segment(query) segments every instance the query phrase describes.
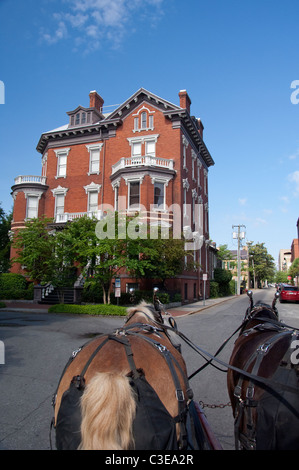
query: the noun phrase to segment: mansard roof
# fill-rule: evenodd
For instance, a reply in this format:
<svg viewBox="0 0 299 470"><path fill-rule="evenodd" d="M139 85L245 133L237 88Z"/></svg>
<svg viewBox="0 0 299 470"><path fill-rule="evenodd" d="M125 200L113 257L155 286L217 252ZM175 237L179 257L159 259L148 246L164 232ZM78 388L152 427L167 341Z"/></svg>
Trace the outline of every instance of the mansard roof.
<svg viewBox="0 0 299 470"><path fill-rule="evenodd" d="M193 141L196 146L199 150L203 159L208 167L215 164L200 134L198 127L197 120L189 114L188 110L174 104L154 94L143 88L140 88L123 103L110 113L105 115L99 115L99 120L90 124L75 126L65 125L42 134L37 146L37 150L41 153L43 153L49 140L66 138L72 136L86 134L90 135L94 133L101 139L110 135L115 135L116 128L121 125L126 116L141 104L145 102L157 108L164 114L166 118L171 120L174 128L181 128ZM93 108L85 108L78 106L75 110L67 113L69 115L73 114L81 109L86 111Z"/></svg>

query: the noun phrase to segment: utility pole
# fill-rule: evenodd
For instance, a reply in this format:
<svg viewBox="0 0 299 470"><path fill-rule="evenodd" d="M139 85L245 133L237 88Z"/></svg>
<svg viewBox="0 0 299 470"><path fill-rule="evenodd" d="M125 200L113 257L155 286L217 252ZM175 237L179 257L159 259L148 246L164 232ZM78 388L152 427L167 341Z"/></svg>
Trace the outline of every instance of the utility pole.
<svg viewBox="0 0 299 470"><path fill-rule="evenodd" d="M241 231L241 227L245 229L246 229L246 225L233 225L232 228L233 229L237 228L237 232L233 232L233 238L238 240L237 260L237 295L240 295L240 286L241 268L240 250L241 246L241 239L245 239L245 231Z"/></svg>

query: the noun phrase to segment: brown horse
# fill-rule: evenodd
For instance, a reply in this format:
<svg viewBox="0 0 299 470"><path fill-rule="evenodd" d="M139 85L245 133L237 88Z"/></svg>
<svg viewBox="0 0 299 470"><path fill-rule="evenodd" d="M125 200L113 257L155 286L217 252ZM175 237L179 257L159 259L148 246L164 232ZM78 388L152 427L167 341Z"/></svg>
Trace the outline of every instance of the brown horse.
<svg viewBox="0 0 299 470"><path fill-rule="evenodd" d="M235 343L229 364L252 375L243 375L231 369L228 370L227 379L228 388L235 420L235 443L236 449L242 448L248 450L284 450L299 449L299 400L298 365L292 363L292 343L297 337L295 330L285 326L278 320L278 313L275 306L277 294L271 306L260 302L253 306L252 291L248 291L251 304L246 313L239 336Z"/></svg>
<svg viewBox="0 0 299 470"><path fill-rule="evenodd" d="M56 445L58 449L96 449L100 450L153 449L186 449L186 418L188 405L192 397L192 393L189 389L185 362L177 347L173 345L168 332L163 326L162 315L152 307L143 303L138 306L130 308L123 327L108 335L102 335L89 342L77 351L66 366L59 383L54 402L54 426L56 430Z"/></svg>

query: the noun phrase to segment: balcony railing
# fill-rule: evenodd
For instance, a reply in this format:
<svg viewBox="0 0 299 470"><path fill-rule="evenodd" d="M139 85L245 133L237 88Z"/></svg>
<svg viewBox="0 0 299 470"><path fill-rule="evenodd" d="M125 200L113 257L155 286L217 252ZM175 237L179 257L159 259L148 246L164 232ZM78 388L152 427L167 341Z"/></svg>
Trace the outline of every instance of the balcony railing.
<svg viewBox="0 0 299 470"><path fill-rule="evenodd" d="M174 168L174 159L167 159L153 156L149 155L145 155L146 156L123 157L119 160L116 164L112 165L112 175L118 171L128 167L149 166L159 167L168 169L173 170Z"/></svg>
<svg viewBox="0 0 299 470"><path fill-rule="evenodd" d="M40 184L45 185L46 183L46 177L44 176L26 175L20 175L22 176L18 176L14 179L15 185L25 183L36 184Z"/></svg>
<svg viewBox="0 0 299 470"><path fill-rule="evenodd" d="M64 223L86 216L91 218L93 217L99 220L103 219L103 212L101 211L90 211L86 212L66 213L58 214L56 215L55 220L56 223Z"/></svg>

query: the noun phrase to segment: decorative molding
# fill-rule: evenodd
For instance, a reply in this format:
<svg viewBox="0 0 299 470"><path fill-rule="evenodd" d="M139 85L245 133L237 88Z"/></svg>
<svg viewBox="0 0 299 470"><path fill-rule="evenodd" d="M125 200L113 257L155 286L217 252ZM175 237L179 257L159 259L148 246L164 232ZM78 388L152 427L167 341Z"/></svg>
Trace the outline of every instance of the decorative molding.
<svg viewBox="0 0 299 470"><path fill-rule="evenodd" d="M97 191L99 194L100 188L101 190L101 185L99 184L97 184L93 182L90 183L90 184L83 187L85 190L86 194L88 194L88 192L95 191Z"/></svg>

